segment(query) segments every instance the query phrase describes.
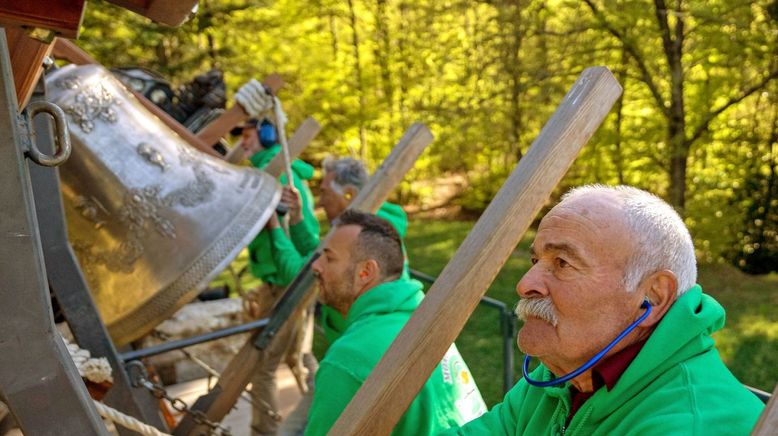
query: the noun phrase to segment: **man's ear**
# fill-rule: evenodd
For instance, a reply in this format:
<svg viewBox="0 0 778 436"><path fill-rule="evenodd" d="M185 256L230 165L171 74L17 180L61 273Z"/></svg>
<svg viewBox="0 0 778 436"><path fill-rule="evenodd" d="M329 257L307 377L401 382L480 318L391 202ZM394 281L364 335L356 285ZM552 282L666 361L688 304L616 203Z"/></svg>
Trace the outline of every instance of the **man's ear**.
<svg viewBox="0 0 778 436"><path fill-rule="evenodd" d="M359 290L372 283L376 283L380 278L380 268L376 260L372 259L368 259L368 260L360 262L358 266L356 275L357 275L356 279Z"/></svg>
<svg viewBox="0 0 778 436"><path fill-rule="evenodd" d="M350 203L356 196L358 192L358 189L352 185L347 185L344 189L344 193L343 195L346 200Z"/></svg>
<svg viewBox="0 0 778 436"><path fill-rule="evenodd" d="M677 279L674 273L669 270L662 270L654 273L645 279L638 291L643 293L652 306L652 313L639 325L643 327L650 327L658 324L670 308L677 298Z"/></svg>

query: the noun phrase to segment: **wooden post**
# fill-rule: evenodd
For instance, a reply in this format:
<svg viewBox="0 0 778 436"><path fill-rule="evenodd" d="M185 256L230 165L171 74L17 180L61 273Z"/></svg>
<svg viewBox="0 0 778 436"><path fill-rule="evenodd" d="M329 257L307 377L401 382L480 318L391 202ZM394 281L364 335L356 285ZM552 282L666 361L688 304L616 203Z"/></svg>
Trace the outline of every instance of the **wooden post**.
<svg viewBox="0 0 778 436"><path fill-rule="evenodd" d="M432 140L433 136L426 126L416 122L408 130L386 159L351 203L350 208L372 212L376 211L386 199L391 191L413 165L420 154ZM205 413L210 421L221 421L234 405L246 385L263 355L253 344L255 338L251 337L244 345L238 353L228 364L217 383L209 393L199 398L191 408ZM182 420L173 432L174 435L194 435L204 429L197 426L188 414ZM325 242L332 233L332 229L317 248L316 253L321 253ZM310 271L304 270L298 273L298 277Z"/></svg>
<svg viewBox="0 0 778 436"><path fill-rule="evenodd" d="M754 429L751 434L753 436L768 436L778 434L778 384L777 384L770 399L764 409Z"/></svg>
<svg viewBox="0 0 778 436"><path fill-rule="evenodd" d="M458 334L488 287L582 147L596 130L621 92L621 87L606 67L594 67L584 71L568 93L555 113L505 183L429 291L426 297L329 432L333 435L380 435L389 434Z"/></svg>
<svg viewBox="0 0 778 436"><path fill-rule="evenodd" d="M19 109L21 110L26 106L39 79L43 70L43 62L45 57L49 55L52 49L52 44L46 44L30 37L26 33L21 27L9 27L5 29L10 55L11 66Z"/></svg>
<svg viewBox="0 0 778 436"><path fill-rule="evenodd" d="M211 147L232 128L248 116L239 105L235 104L228 110L206 126L197 136L180 123L142 95L130 89L141 104L162 121L177 134L192 146L203 152L216 157L223 158ZM77 65L92 64L100 64L96 60L71 41L61 38L55 38L53 53L56 58L67 60ZM268 76L264 81L276 94L283 84L283 81L279 75L274 73ZM207 135L201 136L207 130Z"/></svg>

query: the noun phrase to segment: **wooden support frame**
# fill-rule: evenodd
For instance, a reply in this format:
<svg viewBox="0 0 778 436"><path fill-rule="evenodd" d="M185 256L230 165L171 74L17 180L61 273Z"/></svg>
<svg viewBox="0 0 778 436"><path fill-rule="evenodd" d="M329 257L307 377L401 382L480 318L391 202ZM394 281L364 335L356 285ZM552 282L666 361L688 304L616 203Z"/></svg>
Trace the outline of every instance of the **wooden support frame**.
<svg viewBox="0 0 778 436"><path fill-rule="evenodd" d="M47 44L37 40L27 35L24 29L17 27L10 27L5 29L10 53L11 67L13 74L17 100L20 109L26 107L35 86L42 73L44 60L52 51L52 44Z"/></svg>
<svg viewBox="0 0 778 436"><path fill-rule="evenodd" d="M125 8L148 18L154 21L170 27L176 27L184 23L192 13L193 9L197 4L199 0L108 0L109 2Z"/></svg>
<svg viewBox="0 0 778 436"><path fill-rule="evenodd" d="M108 435L105 427L62 340L56 331L51 314L50 300L39 231L34 208L34 200L25 153L31 139L27 129L27 121L19 116L4 27L0 27L0 169L0 203L3 207L0 217L0 317L4 324L3 338L0 342L0 392L25 434L49 434ZM49 420L40 418L45 416L68 417L57 421L57 429L52 429Z"/></svg>
<svg viewBox="0 0 778 436"><path fill-rule="evenodd" d="M607 68L595 67L584 71L532 145L428 292L426 297L329 432L330 435L389 434L460 331L483 295L544 203L572 163L582 147L596 130L623 90Z"/></svg>
<svg viewBox="0 0 778 436"><path fill-rule="evenodd" d="M408 130L386 159L351 203L350 208L374 213L386 199L391 191L405 176L427 145L431 143L433 136L427 127L420 123L415 123ZM244 345L238 353L228 364L218 382L209 393L199 398L191 408L205 413L210 421L221 421L232 408L243 390L248 383L252 374L263 356L260 350L255 348L253 336ZM196 425L190 416L185 416L174 431L174 435L194 435L206 429ZM319 255L333 231L330 231L317 248L313 256ZM302 277L311 274L310 268L304 268L292 282L302 281ZM298 304L298 309L305 304Z"/></svg>

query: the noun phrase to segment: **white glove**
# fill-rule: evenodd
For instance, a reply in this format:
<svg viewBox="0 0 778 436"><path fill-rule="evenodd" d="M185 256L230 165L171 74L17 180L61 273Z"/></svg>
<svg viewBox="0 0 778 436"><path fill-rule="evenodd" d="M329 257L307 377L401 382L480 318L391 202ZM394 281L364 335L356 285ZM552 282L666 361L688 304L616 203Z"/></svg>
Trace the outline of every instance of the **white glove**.
<svg viewBox="0 0 778 436"><path fill-rule="evenodd" d="M252 79L239 89L235 97L236 102L252 117L256 117L272 108L273 104L273 97L267 93L263 85L255 79Z"/></svg>

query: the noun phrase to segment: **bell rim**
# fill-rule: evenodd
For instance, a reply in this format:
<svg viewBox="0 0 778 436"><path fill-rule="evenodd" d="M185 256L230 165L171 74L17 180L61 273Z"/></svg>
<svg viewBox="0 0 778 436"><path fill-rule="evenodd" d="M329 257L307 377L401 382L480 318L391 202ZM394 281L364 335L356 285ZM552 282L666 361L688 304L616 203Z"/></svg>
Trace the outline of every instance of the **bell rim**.
<svg viewBox="0 0 778 436"><path fill-rule="evenodd" d="M269 219L281 197L281 189L274 189L269 202L264 202L264 183L279 184L271 176L259 170L250 169L259 173L262 181L258 186L253 201L248 201L228 227L216 238L212 244L190 263L186 270L173 281L148 299L106 326L116 346L122 346L145 336L164 321L171 318L181 307L195 299L207 284L227 267L254 238L258 235Z"/></svg>

